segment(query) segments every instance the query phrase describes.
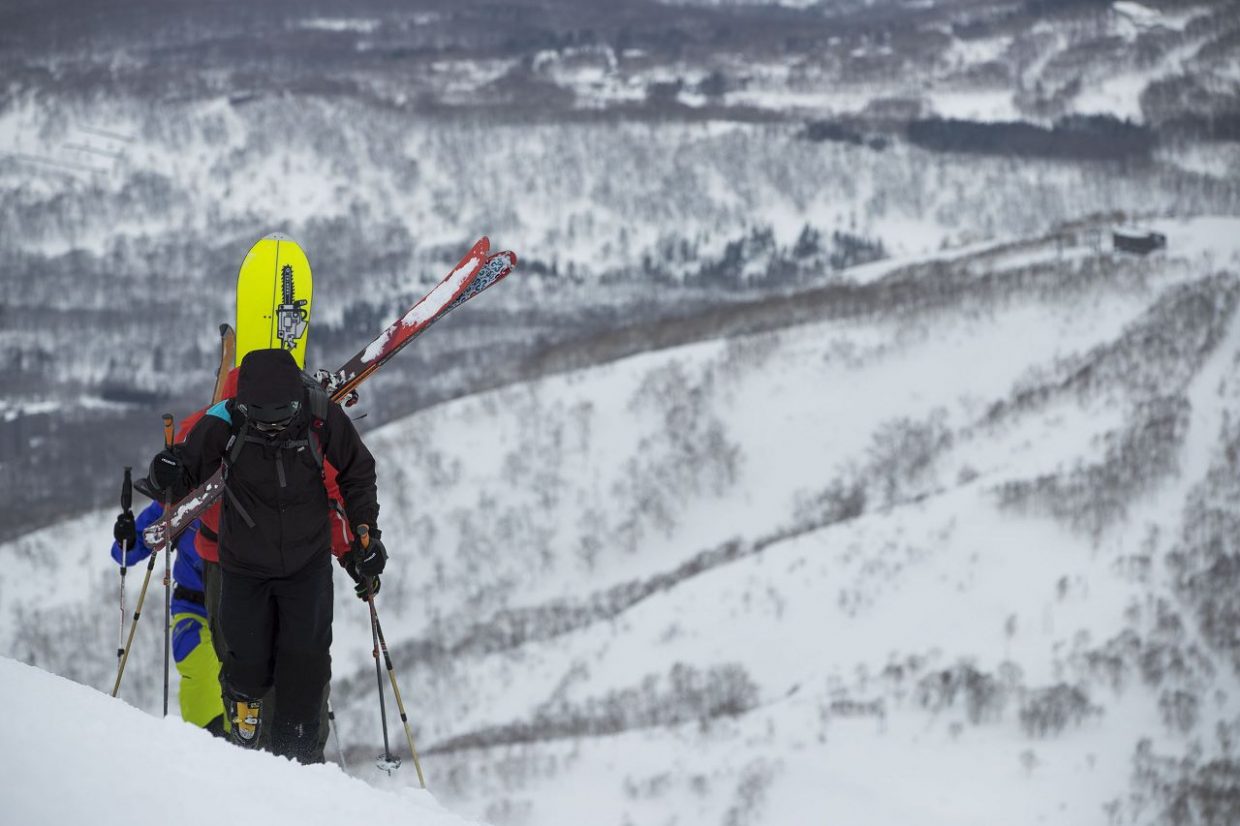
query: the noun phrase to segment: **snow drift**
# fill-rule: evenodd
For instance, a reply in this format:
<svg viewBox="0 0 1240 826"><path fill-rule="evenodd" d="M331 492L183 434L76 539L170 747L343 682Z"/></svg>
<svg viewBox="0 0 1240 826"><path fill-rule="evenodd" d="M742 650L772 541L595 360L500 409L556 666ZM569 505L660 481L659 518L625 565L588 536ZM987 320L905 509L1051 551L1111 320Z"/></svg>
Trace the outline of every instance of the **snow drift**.
<svg viewBox="0 0 1240 826"><path fill-rule="evenodd" d="M334 765L304 766L264 753L243 751L175 718L158 719L82 685L6 658L0 658L0 703L12 713L0 732L0 808L7 824L125 824L129 826L164 826L173 815L178 824L262 823L335 826L362 818L367 824L401 824L405 826L458 826L472 822L443 810L426 790L399 785L413 775L393 776L391 789L378 789L344 774Z"/></svg>

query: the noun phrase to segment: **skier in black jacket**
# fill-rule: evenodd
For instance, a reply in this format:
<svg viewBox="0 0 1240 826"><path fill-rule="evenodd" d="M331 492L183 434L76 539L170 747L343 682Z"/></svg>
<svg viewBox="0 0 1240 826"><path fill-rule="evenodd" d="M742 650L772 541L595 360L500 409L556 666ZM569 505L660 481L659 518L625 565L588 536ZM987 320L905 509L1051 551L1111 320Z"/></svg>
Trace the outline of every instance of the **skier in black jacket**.
<svg viewBox="0 0 1240 826"><path fill-rule="evenodd" d="M271 751L306 763L322 759L317 749L320 701L329 679L332 611L332 561L327 492L322 471L324 457L335 467L343 504L354 537L365 524L371 541L364 550L356 540L343 562L355 578L377 577L383 570L387 556L378 531L375 463L346 414L319 389L309 386L289 352L277 349L252 351L241 361L236 398L212 407L179 447L161 452L152 462L150 478L155 487L179 495L208 479L223 462L226 469L225 495L221 513L219 549L222 583L220 623L227 650L221 670L233 738L242 745L253 746L263 725L261 697L274 685L280 697L271 722Z"/></svg>

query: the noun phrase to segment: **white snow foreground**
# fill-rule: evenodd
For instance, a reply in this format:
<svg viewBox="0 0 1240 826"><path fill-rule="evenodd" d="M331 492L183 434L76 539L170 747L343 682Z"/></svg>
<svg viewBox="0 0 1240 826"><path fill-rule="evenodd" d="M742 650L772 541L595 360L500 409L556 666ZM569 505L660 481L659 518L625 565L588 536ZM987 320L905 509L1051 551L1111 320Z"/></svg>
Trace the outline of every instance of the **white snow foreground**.
<svg viewBox="0 0 1240 826"><path fill-rule="evenodd" d="M477 823L445 811L426 790L396 784L414 776L393 778L391 789L379 789L344 774L335 765L305 766L264 753L246 751L215 738L175 717L155 718L95 690L7 658L0 658L0 705L10 711L0 731L0 810L9 826L120 824L127 826L165 826L172 818L181 826L258 823L337 826L352 822L414 826L460 826Z"/></svg>

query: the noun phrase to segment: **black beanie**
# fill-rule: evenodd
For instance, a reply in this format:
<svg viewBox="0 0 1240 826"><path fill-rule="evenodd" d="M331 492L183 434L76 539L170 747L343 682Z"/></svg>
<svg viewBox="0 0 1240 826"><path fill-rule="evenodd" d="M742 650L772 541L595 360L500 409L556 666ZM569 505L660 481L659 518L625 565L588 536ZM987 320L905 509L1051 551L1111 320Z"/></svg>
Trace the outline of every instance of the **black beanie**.
<svg viewBox="0 0 1240 826"><path fill-rule="evenodd" d="M302 401L305 390L302 375L293 356L288 351L281 349L263 349L249 352L243 359L239 370L236 397L238 403L253 406L281 405L293 401Z"/></svg>

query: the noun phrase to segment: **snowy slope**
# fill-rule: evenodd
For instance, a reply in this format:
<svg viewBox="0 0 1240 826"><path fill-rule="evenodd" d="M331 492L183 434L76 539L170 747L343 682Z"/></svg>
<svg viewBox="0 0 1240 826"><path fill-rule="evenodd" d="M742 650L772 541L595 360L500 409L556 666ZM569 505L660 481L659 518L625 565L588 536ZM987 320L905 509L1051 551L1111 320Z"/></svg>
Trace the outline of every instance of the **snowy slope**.
<svg viewBox="0 0 1240 826"><path fill-rule="evenodd" d="M1154 603L1169 598L1167 578L1132 573L1171 552L1186 499L1219 454L1220 423L1238 391L1227 369L1240 349L1234 314L1239 228L1232 219L1166 223L1175 251L1146 263L1047 242L987 251L911 271L925 294L867 318L811 325L660 353L439 408L374 434L404 512L419 514L404 532L418 561L392 578L418 638L393 652L412 666L428 760L456 803L508 822L581 822L605 795L617 823L669 811L721 822L744 810L753 823L794 823L796 812L831 811L846 823L900 822L912 811L928 823L1036 823L1068 816L1087 823L1124 796L1140 739L1175 748L1187 738L1165 721L1169 685L1133 679L1129 664L1107 680L1090 670L1133 633L1155 654ZM1185 400L1183 419L1151 455L1124 447L1132 432L1158 428L1164 397ZM1234 683L1224 650L1219 664L1182 678L1205 697ZM1237 717L1235 701L1202 702L1191 729L1207 734ZM945 270L965 278L962 293L935 307ZM915 778L889 794L892 777ZM1077 473L1094 487L1075 491Z"/></svg>
<svg viewBox="0 0 1240 826"><path fill-rule="evenodd" d="M156 719L86 687L5 658L0 658L0 704L13 711L0 732L0 807L5 823L26 826L74 824L126 824L130 826L158 826L172 819L181 824L259 823L337 826L363 817L366 823L411 826L452 826L477 822L458 817L440 807L428 792L408 787L379 790L349 777L333 765L306 767L262 753L244 752L177 721ZM215 792L204 793L204 782Z"/></svg>
<svg viewBox="0 0 1240 826"><path fill-rule="evenodd" d="M1240 223L1234 217L1155 221L1170 249L1145 259L1116 255L1096 240L1107 225L1087 222L1049 236L878 265L785 304L756 302L714 319L721 337L477 395L423 411L367 436L380 461L381 523L393 557L379 606L432 791L452 808L499 824L676 823L1015 824L1157 821L1179 788L1215 790L1230 780L1240 723L1235 649L1209 620L1227 614L1232 584L1218 560L1234 505L1240 395ZM106 511L0 546L0 651L101 686L108 681L116 619L115 574L105 561ZM333 698L352 772L372 782L380 728L365 610L342 588L336 603ZM158 625L146 626L123 696L149 710L157 707ZM56 581L49 595L27 584Z"/></svg>

